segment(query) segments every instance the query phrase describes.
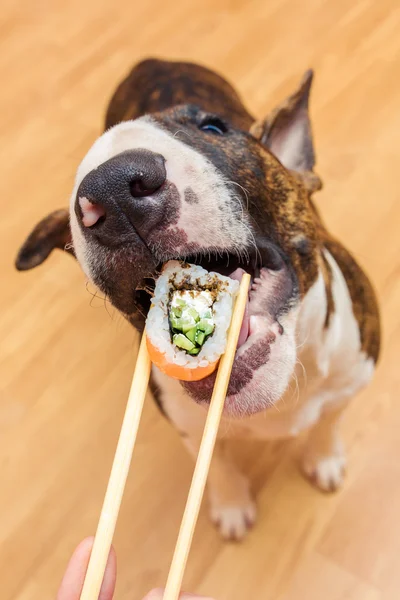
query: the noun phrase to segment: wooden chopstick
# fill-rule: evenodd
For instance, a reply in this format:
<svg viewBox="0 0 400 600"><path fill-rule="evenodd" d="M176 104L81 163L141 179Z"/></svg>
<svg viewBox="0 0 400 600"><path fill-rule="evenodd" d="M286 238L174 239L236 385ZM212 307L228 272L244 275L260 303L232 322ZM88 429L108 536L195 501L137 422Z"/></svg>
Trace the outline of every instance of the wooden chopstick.
<svg viewBox="0 0 400 600"><path fill-rule="evenodd" d="M246 306L250 281L250 275L246 273L242 278L238 296L236 300L228 336L226 350L220 361L206 422L193 476L169 573L163 600L178 600L183 577L200 508L217 435L220 420L224 405L242 322Z"/></svg>
<svg viewBox="0 0 400 600"><path fill-rule="evenodd" d="M90 559L81 594L79 600L98 600L128 473L135 443L151 369L151 362L147 350L145 331L142 337L123 422L98 525ZM250 282L250 275L244 274L241 282L238 296L236 300L228 335L226 351L220 362L200 448L168 578L163 600L178 600L181 585L205 487L208 472L216 439L219 424L225 400L242 321L244 315Z"/></svg>
<svg viewBox="0 0 400 600"><path fill-rule="evenodd" d="M151 363L147 349L145 331L142 337L125 413L116 451L100 517L80 600L98 600L118 515L126 482L141 416L145 396L147 390L151 367Z"/></svg>

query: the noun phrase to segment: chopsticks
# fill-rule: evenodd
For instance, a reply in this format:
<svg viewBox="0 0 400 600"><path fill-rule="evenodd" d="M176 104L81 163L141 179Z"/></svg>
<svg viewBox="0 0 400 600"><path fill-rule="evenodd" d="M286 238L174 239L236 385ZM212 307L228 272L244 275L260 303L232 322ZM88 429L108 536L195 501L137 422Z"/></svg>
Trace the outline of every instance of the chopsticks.
<svg viewBox="0 0 400 600"><path fill-rule="evenodd" d="M108 484L101 512L90 558L81 594L80 600L98 600L99 595L110 550L131 460L141 416L151 370L151 362L147 350L145 330L140 345L126 409Z"/></svg>
<svg viewBox="0 0 400 600"><path fill-rule="evenodd" d="M226 350L220 361L200 448L184 513L168 577L163 600L177 600L178 598L204 491L227 391L241 326L245 310L250 282L250 275L243 274L229 329ZM147 352L145 331L142 337L124 418L98 526L80 600L98 600L100 591L128 473L141 415L151 369L151 362Z"/></svg>
<svg viewBox="0 0 400 600"><path fill-rule="evenodd" d="M250 281L250 275L243 274L238 295L236 301L229 330L226 349L219 366L201 443L192 480L168 577L163 600L178 600L182 581L206 483L208 473L217 436L220 419L222 414L241 327L247 300Z"/></svg>

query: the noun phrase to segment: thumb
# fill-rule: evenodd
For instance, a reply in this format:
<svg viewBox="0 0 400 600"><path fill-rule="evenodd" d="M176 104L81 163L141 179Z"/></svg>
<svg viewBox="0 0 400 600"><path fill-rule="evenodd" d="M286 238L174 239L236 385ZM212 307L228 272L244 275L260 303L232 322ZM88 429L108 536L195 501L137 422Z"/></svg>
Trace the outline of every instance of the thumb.
<svg viewBox="0 0 400 600"><path fill-rule="evenodd" d="M70 560L63 578L57 595L56 600L79 600L81 593L93 545L94 538L90 537L81 542L74 552ZM116 556L113 547L110 552L100 593L99 600L112 600L116 581Z"/></svg>

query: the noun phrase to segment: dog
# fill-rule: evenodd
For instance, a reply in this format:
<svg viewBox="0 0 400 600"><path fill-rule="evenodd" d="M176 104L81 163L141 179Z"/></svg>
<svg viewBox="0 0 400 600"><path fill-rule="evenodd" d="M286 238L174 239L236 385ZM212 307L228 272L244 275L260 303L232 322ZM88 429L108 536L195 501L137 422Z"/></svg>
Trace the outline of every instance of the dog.
<svg viewBox="0 0 400 600"><path fill-rule="evenodd" d="M208 484L211 517L225 539L242 539L256 519L256 509L247 478L239 472L227 451L225 439L255 438L263 440L292 437L309 431L301 464L305 475L322 491L335 491L343 481L346 459L337 426L352 397L370 382L378 359L380 343L380 323L377 301L370 281L349 253L327 230L311 197L323 186L314 169L315 159L309 111L309 98L313 72L307 70L297 90L262 120L254 120L231 85L215 72L194 64L148 59L136 65L112 96L106 115L105 129L79 165L69 207L52 213L37 225L19 252L16 265L21 271L40 265L56 247L75 255L87 277L138 330L143 330L154 282L164 262L175 258L226 274L240 267L252 275L247 340L237 350ZM169 378L153 367L151 384L154 396L164 414L177 429L191 455L197 456L215 375L196 382L181 382Z"/></svg>

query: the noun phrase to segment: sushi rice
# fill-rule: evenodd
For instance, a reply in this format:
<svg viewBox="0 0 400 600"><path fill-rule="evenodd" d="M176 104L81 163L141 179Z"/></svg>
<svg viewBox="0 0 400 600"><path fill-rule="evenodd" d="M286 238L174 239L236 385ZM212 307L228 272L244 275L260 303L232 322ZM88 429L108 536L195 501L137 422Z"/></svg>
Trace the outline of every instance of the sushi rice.
<svg viewBox="0 0 400 600"><path fill-rule="evenodd" d="M161 362L150 352L151 358L160 369L175 378L191 380L203 378L215 369L221 356L225 350L234 301L239 289L239 282L217 273L207 271L200 266L170 260L164 267L162 272L157 281L146 323L146 330L149 350L155 349L157 354L162 356ZM197 355L191 355L172 342L170 315L171 301L174 302L174 293L180 290L192 290L197 293L206 290L210 290L214 300L211 308L214 330L204 342ZM196 369L203 375L198 377L194 374ZM172 368L166 368L169 364Z"/></svg>

